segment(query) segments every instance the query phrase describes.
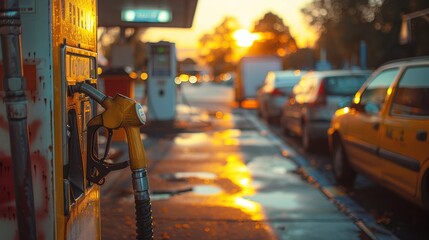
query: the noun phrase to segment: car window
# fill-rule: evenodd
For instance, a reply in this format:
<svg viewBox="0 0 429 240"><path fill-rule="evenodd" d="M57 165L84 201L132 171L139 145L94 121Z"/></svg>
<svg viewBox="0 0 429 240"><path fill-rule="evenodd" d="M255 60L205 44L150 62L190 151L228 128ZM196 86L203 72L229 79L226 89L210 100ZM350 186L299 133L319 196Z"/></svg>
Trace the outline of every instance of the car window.
<svg viewBox="0 0 429 240"><path fill-rule="evenodd" d="M286 95L290 95L292 94L293 86L286 86L284 87L280 87L280 90Z"/></svg>
<svg viewBox="0 0 429 240"><path fill-rule="evenodd" d="M357 76L341 76L329 77L325 78L324 84L325 90L327 95L336 96L347 96L354 95L360 88L366 80L368 76L361 75L363 76L359 76L355 75Z"/></svg>
<svg viewBox="0 0 429 240"><path fill-rule="evenodd" d="M380 111L383 106L388 88L389 88L395 79L395 78L398 73L399 69L397 68L388 69L383 71L373 78L364 91L361 95L359 105L363 106L366 112L370 114L376 114Z"/></svg>
<svg viewBox="0 0 429 240"><path fill-rule="evenodd" d="M308 80L308 78L307 77L303 77L295 86L293 89L293 93L294 95L298 95L304 93L304 91L305 91Z"/></svg>
<svg viewBox="0 0 429 240"><path fill-rule="evenodd" d="M266 77L265 80L265 84L268 85L272 84L274 82L275 78L275 74L273 72L269 72Z"/></svg>
<svg viewBox="0 0 429 240"><path fill-rule="evenodd" d="M399 82L396 93L394 97L392 102L391 113L392 115L411 116L429 116L429 66L421 66L417 67L411 67L406 70Z"/></svg>
<svg viewBox="0 0 429 240"><path fill-rule="evenodd" d="M278 77L276 82L275 85L279 87L292 87L297 84L300 79L300 77L298 76L295 76L291 77Z"/></svg>

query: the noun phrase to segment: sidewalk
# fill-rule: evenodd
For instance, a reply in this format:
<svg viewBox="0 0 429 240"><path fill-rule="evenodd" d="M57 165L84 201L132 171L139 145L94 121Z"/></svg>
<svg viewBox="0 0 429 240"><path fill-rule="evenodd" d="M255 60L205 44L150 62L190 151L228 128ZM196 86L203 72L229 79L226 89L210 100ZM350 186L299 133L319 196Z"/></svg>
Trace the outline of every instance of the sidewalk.
<svg viewBox="0 0 429 240"><path fill-rule="evenodd" d="M231 112L214 112L178 105L177 120L168 124L152 124L142 129L144 144L147 152L154 223L154 239L355 239L396 239L391 234L376 235L362 220L347 209L326 189L319 182L320 176L313 177L306 167L305 161L292 149L271 133L268 128L247 110L237 109ZM127 170L110 173L102 190L102 239L134 239L134 210L131 184ZM126 143L116 142L112 147L126 153ZM119 160L128 159L125 153ZM118 226L117 222L127 223Z"/></svg>

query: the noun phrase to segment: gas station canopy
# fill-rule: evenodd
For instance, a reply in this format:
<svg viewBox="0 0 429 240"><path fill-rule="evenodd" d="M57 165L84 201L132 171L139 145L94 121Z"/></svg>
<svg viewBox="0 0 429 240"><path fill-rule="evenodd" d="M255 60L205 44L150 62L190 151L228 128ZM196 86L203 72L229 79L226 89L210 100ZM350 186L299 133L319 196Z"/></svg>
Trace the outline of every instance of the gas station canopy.
<svg viewBox="0 0 429 240"><path fill-rule="evenodd" d="M116 0L98 0L98 25L101 27L111 27L115 26L126 27L163 27L186 28L192 27L193 20L198 0L124 0L120 1Z"/></svg>

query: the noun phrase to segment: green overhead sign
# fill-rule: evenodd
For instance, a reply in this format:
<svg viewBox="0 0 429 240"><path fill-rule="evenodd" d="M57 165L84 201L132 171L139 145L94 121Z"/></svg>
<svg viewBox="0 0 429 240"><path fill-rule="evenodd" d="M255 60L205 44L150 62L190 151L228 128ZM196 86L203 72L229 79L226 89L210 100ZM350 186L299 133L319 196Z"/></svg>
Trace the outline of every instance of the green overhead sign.
<svg viewBox="0 0 429 240"><path fill-rule="evenodd" d="M125 9L127 10L122 10L121 15L121 20L125 22L146 23L167 23L171 21L172 19L172 15L171 11L167 10L155 9Z"/></svg>

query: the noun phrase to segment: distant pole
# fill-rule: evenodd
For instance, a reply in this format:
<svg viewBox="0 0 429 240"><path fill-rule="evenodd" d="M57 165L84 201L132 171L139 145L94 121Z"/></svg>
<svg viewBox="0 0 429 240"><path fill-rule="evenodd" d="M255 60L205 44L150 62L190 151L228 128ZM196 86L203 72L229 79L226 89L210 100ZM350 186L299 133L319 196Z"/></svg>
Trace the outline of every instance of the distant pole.
<svg viewBox="0 0 429 240"><path fill-rule="evenodd" d="M366 42L363 40L361 40L360 43L360 61L361 69L365 70L366 68L366 54L367 56L366 51Z"/></svg>
<svg viewBox="0 0 429 240"><path fill-rule="evenodd" d="M320 61L323 62L327 61L327 53L325 48L321 48L320 53Z"/></svg>

